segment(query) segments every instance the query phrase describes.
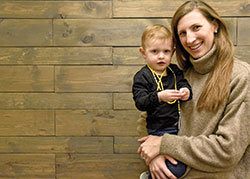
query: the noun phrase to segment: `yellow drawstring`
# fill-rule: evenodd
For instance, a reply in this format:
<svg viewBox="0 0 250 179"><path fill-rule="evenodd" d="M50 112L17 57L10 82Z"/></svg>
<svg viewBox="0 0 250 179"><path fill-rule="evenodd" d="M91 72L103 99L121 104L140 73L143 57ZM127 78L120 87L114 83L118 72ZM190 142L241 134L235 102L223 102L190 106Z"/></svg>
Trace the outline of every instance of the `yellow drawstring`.
<svg viewBox="0 0 250 179"><path fill-rule="evenodd" d="M164 89L163 85L162 80L163 75L166 73L166 69L164 70L160 77L159 76L149 65L147 65L150 70L152 73L154 77L155 81L157 85L157 91L163 91ZM168 66L168 68L173 74L175 82L175 90L177 90L177 81L176 76L173 70ZM175 100L171 102L168 102L166 103L173 104L177 101ZM178 101L178 109L180 112L180 105Z"/></svg>
<svg viewBox="0 0 250 179"><path fill-rule="evenodd" d="M163 91L164 89L163 85L162 80L161 80L163 76L166 72L166 68L163 72L159 78L158 74L150 67L148 66L150 65L147 65L150 70L152 73L154 77L155 81L157 85L157 91L160 90L158 91ZM175 83L175 90L177 90L177 81L176 76L173 70L168 66L168 68L172 73L174 77ZM181 117L180 112L180 102L181 101L177 100L178 104L178 108L179 118L180 118ZM169 104L173 104L177 101L175 100L171 102L166 102ZM181 123L180 119L179 119L178 126L179 129L180 127L180 121Z"/></svg>

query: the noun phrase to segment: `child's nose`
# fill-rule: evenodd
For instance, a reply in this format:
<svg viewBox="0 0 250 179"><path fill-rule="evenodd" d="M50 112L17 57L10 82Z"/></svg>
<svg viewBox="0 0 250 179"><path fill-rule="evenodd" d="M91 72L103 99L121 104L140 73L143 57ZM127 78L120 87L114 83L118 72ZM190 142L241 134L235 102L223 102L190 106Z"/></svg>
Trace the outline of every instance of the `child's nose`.
<svg viewBox="0 0 250 179"><path fill-rule="evenodd" d="M162 52L159 53L159 58L164 58L164 53Z"/></svg>

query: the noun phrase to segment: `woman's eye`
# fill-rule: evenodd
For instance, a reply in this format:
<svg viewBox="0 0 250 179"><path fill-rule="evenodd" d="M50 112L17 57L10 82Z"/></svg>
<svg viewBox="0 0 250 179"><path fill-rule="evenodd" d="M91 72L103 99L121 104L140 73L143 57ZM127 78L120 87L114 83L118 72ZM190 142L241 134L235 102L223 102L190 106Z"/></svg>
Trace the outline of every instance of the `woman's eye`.
<svg viewBox="0 0 250 179"><path fill-rule="evenodd" d="M180 32L179 35L180 37L184 37L186 34L186 32Z"/></svg>
<svg viewBox="0 0 250 179"><path fill-rule="evenodd" d="M197 26L199 25L195 26L194 25L194 30L198 31L201 27L202 26Z"/></svg>

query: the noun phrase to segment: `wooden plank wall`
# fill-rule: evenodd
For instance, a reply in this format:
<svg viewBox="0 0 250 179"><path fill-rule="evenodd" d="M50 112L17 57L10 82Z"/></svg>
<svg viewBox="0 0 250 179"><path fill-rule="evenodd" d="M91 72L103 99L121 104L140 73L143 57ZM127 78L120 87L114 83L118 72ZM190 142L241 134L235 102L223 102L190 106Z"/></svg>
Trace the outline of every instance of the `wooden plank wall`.
<svg viewBox="0 0 250 179"><path fill-rule="evenodd" d="M171 17L178 6L184 2L183 0L69 0L1 0L0 7L0 178L61 178L126 179L137 178L146 167L136 153L138 145L137 140L136 122L139 113L134 106L131 93L132 76L144 63L138 51L141 33L148 24L161 23L169 27ZM236 47L236 54L240 59L250 62L250 0L207 0L223 17L229 26L231 36Z"/></svg>

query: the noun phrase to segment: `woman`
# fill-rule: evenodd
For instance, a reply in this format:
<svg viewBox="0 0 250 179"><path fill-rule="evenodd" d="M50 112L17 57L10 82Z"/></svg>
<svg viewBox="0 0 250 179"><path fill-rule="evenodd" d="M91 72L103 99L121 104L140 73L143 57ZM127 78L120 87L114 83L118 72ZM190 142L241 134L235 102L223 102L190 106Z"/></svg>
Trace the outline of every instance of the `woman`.
<svg viewBox="0 0 250 179"><path fill-rule="evenodd" d="M230 39L227 27L221 18L210 6L203 2L198 0L192 0L186 2L178 8L172 20L172 30L174 34L174 39L176 47L176 54L178 63L184 70L185 76L192 86L193 92L193 100L183 103L181 117L181 126L178 136L166 134L162 137L154 136L147 136L138 140L142 143L137 151L149 166L153 179L175 178L167 168L164 162L165 158L175 163L175 159L187 164L189 167L183 178L208 178L243 179L250 178L250 127L249 123L250 119L250 68L248 64L234 58L233 44Z"/></svg>

